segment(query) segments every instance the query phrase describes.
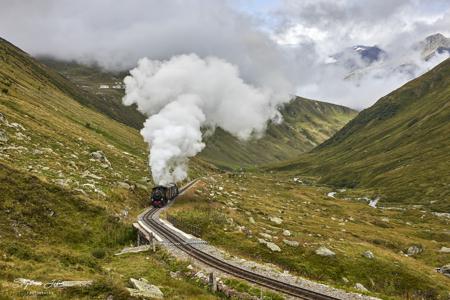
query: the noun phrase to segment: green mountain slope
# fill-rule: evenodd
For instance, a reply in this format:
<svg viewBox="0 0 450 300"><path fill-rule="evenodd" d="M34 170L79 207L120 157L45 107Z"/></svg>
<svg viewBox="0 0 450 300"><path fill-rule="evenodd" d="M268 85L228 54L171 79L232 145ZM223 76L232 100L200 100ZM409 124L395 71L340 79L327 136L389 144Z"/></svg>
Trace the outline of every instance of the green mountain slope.
<svg viewBox="0 0 450 300"><path fill-rule="evenodd" d="M73 97L82 104L101 112L117 121L137 129L141 129L146 117L137 111L135 105L129 106L125 106L121 103L124 92L122 80L126 74L122 73L114 73L103 71L100 67L92 66L82 65L73 61L64 61L58 60L48 57L39 57L38 60L50 68L56 71L62 76L70 80L76 86L78 91L82 91L82 97Z"/></svg>
<svg viewBox="0 0 450 300"><path fill-rule="evenodd" d="M279 125L270 125L266 134L262 139L245 142L240 141L219 128L214 135L206 140L207 146L199 157L215 164L226 168L247 167L257 164L291 159L302 153L310 150L331 136L356 115L356 111L342 106L300 98L299 97L280 109L285 121ZM80 101L80 103L94 107L99 111L123 123L138 129L142 127L144 116L133 107L126 107L121 104L121 100L124 95L124 90L122 86L122 79L126 74L103 71L97 67L83 65L75 62L60 61L46 57L40 57L39 61L52 68L73 82L80 88L90 95L96 95L88 102Z"/></svg>
<svg viewBox="0 0 450 300"><path fill-rule="evenodd" d="M278 167L284 170L295 170L321 176L322 182L342 187L364 187L373 189L382 195L382 200L399 203L425 204L439 210L450 210L450 61L448 59L432 70L379 100L375 105L363 111L330 139L308 154L295 161Z"/></svg>
<svg viewBox="0 0 450 300"><path fill-rule="evenodd" d="M270 162L280 161L293 158L300 154L310 150L331 136L357 114L357 112L349 108L328 103L301 98L298 97L280 109L284 119L281 124L270 124L264 137L260 139L247 141L241 141L224 131L219 129L211 137L206 139L207 146L200 155L201 158L219 165L233 168L241 166L247 167Z"/></svg>
<svg viewBox="0 0 450 300"><path fill-rule="evenodd" d="M179 267L173 265L166 254L160 253L146 259L147 254L130 257L115 257L113 253L135 241L135 236L131 229L131 224L148 203L148 190L150 186L147 162L147 145L137 131L79 103L80 97L86 94L69 81L6 41L0 39L0 280L0 298L5 299L29 298L22 285L14 283L14 279L22 277L48 282L55 280L95 280L92 288L64 290L29 288L30 293L47 292L48 299L80 299L105 298L112 293L115 299L128 299L126 289L129 277L145 277L166 289L168 298L178 295L188 299L214 299L212 295L185 280L171 282L167 270ZM194 175L197 170L203 172L209 166L197 160L192 163Z"/></svg>

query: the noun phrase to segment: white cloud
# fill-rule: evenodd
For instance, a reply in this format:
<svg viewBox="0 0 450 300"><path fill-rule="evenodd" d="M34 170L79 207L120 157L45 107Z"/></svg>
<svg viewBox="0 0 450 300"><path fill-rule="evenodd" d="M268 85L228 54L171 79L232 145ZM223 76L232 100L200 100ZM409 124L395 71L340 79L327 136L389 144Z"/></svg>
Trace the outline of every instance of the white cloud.
<svg viewBox="0 0 450 300"><path fill-rule="evenodd" d="M358 86L348 87L348 82L341 82L346 70L329 68L330 55L357 44L380 46L389 53L392 64L398 64L407 54L412 44L432 33L440 32L450 36L450 3L446 0L395 0L389 1L367 0L287 0L260 5L256 0L242 4L243 0L192 0L188 1L172 0L139 0L121 1L105 0L87 1L52 0L28 1L0 0L0 35L35 55L47 54L66 59L74 59L84 62L95 62L106 68L113 69L133 68L140 57L147 57L158 60L168 59L175 55L194 53L201 57L216 56L238 66L242 77L246 82L260 86L270 86L276 90L318 91L301 95L314 96L320 100L331 101L361 108L371 104L379 97L402 84L407 79L397 80L390 79L385 85L370 80L357 82Z"/></svg>

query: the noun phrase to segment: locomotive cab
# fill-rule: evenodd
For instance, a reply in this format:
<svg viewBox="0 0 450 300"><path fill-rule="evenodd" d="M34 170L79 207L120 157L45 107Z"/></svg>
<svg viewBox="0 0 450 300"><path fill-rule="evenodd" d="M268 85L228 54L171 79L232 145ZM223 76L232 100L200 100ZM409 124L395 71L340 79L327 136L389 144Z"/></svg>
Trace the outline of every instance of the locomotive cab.
<svg viewBox="0 0 450 300"><path fill-rule="evenodd" d="M178 188L175 184L171 184L167 186L157 186L152 189L151 199L151 203L153 207L162 207L166 205L169 201L175 198L178 194Z"/></svg>

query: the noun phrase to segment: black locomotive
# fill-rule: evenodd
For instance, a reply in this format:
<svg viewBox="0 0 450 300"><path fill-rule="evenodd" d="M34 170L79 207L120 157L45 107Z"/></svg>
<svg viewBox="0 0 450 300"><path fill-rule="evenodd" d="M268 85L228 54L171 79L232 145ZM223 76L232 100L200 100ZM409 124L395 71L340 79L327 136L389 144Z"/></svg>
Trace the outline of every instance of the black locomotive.
<svg viewBox="0 0 450 300"><path fill-rule="evenodd" d="M179 192L178 187L174 184L170 184L166 186L157 186L152 189L151 200L151 204L153 207L157 207L159 208L165 206L166 204L177 196Z"/></svg>

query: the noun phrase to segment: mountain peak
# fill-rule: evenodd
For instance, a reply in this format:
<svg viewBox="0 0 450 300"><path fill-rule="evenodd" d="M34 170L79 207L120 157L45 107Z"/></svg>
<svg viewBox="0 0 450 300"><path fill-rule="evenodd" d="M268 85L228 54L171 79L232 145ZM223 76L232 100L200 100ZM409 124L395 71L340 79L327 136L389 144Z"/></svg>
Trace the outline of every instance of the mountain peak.
<svg viewBox="0 0 450 300"><path fill-rule="evenodd" d="M429 58L433 57L436 52L440 54L446 52L450 53L450 38L445 37L444 35L440 33L436 33L427 37L420 43L420 47L422 48L422 57L426 60L431 59Z"/></svg>

